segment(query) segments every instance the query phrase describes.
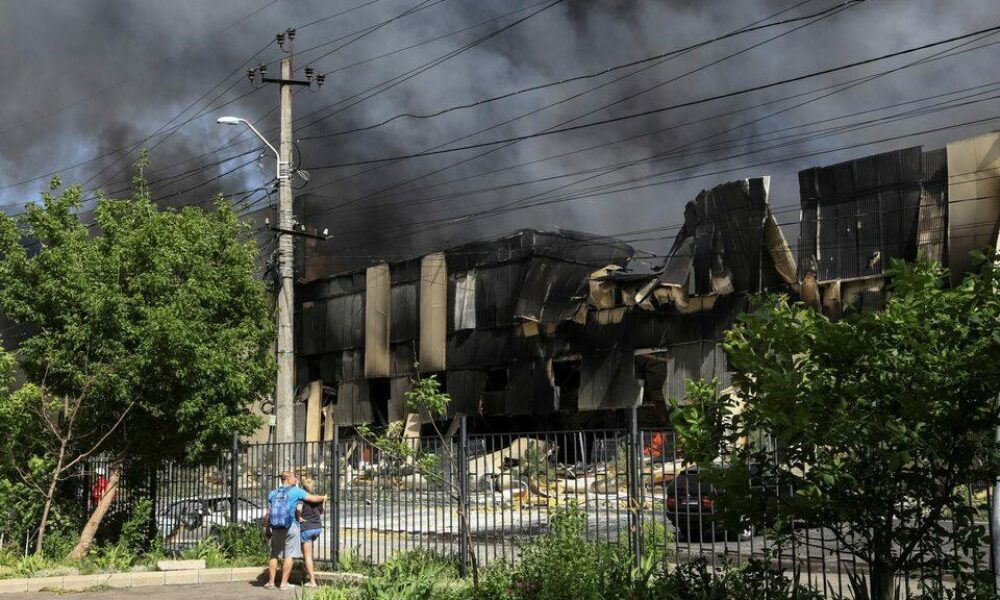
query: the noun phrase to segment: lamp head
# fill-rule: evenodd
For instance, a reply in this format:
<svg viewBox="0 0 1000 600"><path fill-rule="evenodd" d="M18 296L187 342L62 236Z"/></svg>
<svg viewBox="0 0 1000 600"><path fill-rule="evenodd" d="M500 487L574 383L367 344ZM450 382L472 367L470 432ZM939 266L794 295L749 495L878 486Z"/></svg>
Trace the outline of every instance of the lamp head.
<svg viewBox="0 0 1000 600"><path fill-rule="evenodd" d="M221 124L232 125L237 125L242 123L244 120L237 117L231 116L224 116L217 119L217 123Z"/></svg>

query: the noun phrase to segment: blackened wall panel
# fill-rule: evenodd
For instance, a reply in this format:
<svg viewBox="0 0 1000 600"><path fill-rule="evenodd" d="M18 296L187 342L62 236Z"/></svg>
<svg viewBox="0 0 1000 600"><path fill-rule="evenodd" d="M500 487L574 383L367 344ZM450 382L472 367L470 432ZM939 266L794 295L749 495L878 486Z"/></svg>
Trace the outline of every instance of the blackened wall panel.
<svg viewBox="0 0 1000 600"><path fill-rule="evenodd" d="M532 258L517 304L516 315L521 318L542 323L558 323L572 318L580 305L584 301L589 275L594 269L590 266L571 263L549 258Z"/></svg>
<svg viewBox="0 0 1000 600"><path fill-rule="evenodd" d="M326 302L326 334L325 347L327 351L334 351L364 347L364 330L365 308L363 292L348 295L329 298Z"/></svg>
<svg viewBox="0 0 1000 600"><path fill-rule="evenodd" d="M322 353L325 349L326 325L326 303L322 301L302 303L301 333L298 338L302 341L301 348L302 353L308 356Z"/></svg>
<svg viewBox="0 0 1000 600"><path fill-rule="evenodd" d="M414 342L419 336L418 295L419 281L393 284L391 291L390 311L391 315L390 324L390 339L391 343L406 342Z"/></svg>
<svg viewBox="0 0 1000 600"><path fill-rule="evenodd" d="M478 327L485 328L500 326L509 326L515 322L515 314L519 293L524 283L526 264L524 261L504 263L478 269L476 300L476 322Z"/></svg>
<svg viewBox="0 0 1000 600"><path fill-rule="evenodd" d="M629 350L620 348L611 351L584 355L581 365L581 381L578 405L580 411L631 407L641 400L642 384L637 380L633 353Z"/></svg>
<svg viewBox="0 0 1000 600"><path fill-rule="evenodd" d="M460 412L469 415L479 414L479 402L486 383L486 375L482 370L474 369L459 369L448 371L446 383L447 392L453 399L448 411L453 414Z"/></svg>

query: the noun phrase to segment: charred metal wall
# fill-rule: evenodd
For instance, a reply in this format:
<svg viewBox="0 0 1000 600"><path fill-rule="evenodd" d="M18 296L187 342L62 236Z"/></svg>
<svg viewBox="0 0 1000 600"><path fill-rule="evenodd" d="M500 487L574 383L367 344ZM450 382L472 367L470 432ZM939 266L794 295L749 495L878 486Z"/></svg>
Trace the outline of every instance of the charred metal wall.
<svg viewBox="0 0 1000 600"><path fill-rule="evenodd" d="M947 210L945 155L943 151L924 152L921 147L911 147L832 165L805 170L799 173L802 214L799 251L800 273L815 269L819 281L879 276L893 258L915 260L919 246L936 258L942 258L945 250L941 233Z"/></svg>

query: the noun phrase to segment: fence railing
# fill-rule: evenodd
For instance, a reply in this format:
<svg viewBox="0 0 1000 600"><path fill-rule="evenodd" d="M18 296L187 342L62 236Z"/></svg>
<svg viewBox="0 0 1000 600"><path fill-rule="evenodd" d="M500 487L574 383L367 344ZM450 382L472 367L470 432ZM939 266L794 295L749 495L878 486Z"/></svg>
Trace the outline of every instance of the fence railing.
<svg viewBox="0 0 1000 600"><path fill-rule="evenodd" d="M454 558L466 566L474 554L479 566L517 561L524 543L546 533L556 509L572 507L585 515L587 540L630 544L638 558L651 555L674 564L703 559L711 566L740 565L756 557L797 578L801 584L833 596L849 593L849 575L865 569L841 544L851 533L799 524L781 545L765 531L727 529L716 516L712 489L679 454L672 430L640 430L633 416L631 428L506 434L468 434L463 424L448 441L426 436L405 441L422 453L437 456L440 476L425 476L405 460L387 453L360 437L338 429L333 440L324 442L238 446L210 465L190 466L170 464L125 480L117 505L122 512L139 496L155 501L152 532L167 551L182 551L210 538L216 528L235 523L260 524L265 513L267 492L276 487L282 469L310 475L316 493L329 495L323 518L324 535L314 542L314 559L336 563L345 556L380 564L397 552L419 549ZM988 543L989 486L968 490L968 501L982 506L982 523ZM983 546L967 558L970 570L986 573L991 569L990 548ZM902 574L899 586L908 593L925 574ZM460 507L467 507L468 524L460 520ZM780 495L789 491L772 489L760 492Z"/></svg>

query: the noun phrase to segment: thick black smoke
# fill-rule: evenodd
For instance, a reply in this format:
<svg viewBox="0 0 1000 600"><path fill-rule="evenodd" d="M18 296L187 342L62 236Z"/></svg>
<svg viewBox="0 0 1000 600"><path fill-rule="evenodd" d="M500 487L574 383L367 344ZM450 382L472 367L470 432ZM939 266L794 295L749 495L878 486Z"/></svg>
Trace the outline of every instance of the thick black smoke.
<svg viewBox="0 0 1000 600"><path fill-rule="evenodd" d="M853 144L998 114L995 101L723 161L722 157L759 148L732 142L800 124L995 81L998 45L902 71L728 133L723 132L792 104L790 100L685 126L681 124L872 73L930 55L930 51L817 80L658 115L523 142L476 157L478 150L365 167L318 170L319 166L425 150L496 125L488 131L454 143L463 145L596 120L717 94L913 46L997 24L1000 19L994 0L868 0L767 43L767 39L804 24L800 22L728 39L657 64L647 64L425 120L402 119L379 129L300 143L301 168L312 171L300 216L312 227L329 229L337 237L319 248L331 270L520 229L558 226L607 235L680 223L683 204L703 188L738 177L772 175L772 204L781 209L798 204L796 170L907 145L934 147L993 128L992 123L570 202L552 203L473 220L462 217L534 197L538 200L673 169L663 180ZM118 153L71 170L69 166L141 141L178 114L183 122L234 83L215 105L250 91L240 67L278 31L363 4L362 0L281 0L230 28L269 0L81 0L5 2L0 18L0 43L6 56L4 101L0 106L0 187L0 204L13 213L45 187L45 179L11 185L53 171L67 181L115 192L125 187L136 151ZM566 0L510 30L384 92L351 106L296 132L297 138L335 132L373 123L402 112L422 113L584 73L692 44L749 25L797 3L777 0ZM318 58L351 38L307 52L301 50L359 31L422 4L419 0L385 0L299 30L297 66L332 72L321 92L295 95L295 114L301 116L356 95L443 55L542 7L534 0L444 0L390 24L328 56ZM275 106L278 91L271 86L192 121L163 141L159 135L142 144L152 149L149 176L153 181L254 148L249 142L199 160L239 131L214 124L223 113L256 118ZM274 168L269 159L212 180L254 156L246 156L154 187L168 205L187 203L264 186ZM586 175L554 179L558 175L645 157L703 139L727 144L696 154L648 163L554 191ZM656 135L483 176L495 170L671 126L675 128ZM523 11L440 40L354 66L358 62L492 19L523 7ZM662 254L675 230L628 237L650 252ZM840 2L813 0L774 19L787 19L836 7ZM267 209L267 196L262 192L248 198L252 209ZM272 61L282 55L272 43L256 61ZM277 125L274 112L260 123L265 130ZM563 102L523 118L517 117L557 101ZM784 212L778 221L795 221L795 212ZM458 217L452 226L439 225L447 217ZM233 71L238 75L211 89Z"/></svg>

